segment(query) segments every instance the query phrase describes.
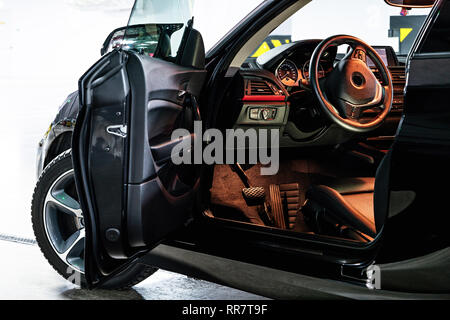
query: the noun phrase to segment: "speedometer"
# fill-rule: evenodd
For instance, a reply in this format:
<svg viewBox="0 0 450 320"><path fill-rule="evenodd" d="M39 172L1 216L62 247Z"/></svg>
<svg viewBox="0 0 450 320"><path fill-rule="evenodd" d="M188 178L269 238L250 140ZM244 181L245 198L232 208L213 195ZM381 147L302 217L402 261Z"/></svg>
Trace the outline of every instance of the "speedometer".
<svg viewBox="0 0 450 320"><path fill-rule="evenodd" d="M309 81L309 71L310 61L307 61L303 66L302 70L303 78ZM322 78L325 76L325 72L324 69L320 63L319 62L318 69L318 78Z"/></svg>
<svg viewBox="0 0 450 320"><path fill-rule="evenodd" d="M277 69L276 71L276 75L277 77L284 85L289 86L293 86L297 83L298 79L298 69L294 62L290 60L284 60Z"/></svg>

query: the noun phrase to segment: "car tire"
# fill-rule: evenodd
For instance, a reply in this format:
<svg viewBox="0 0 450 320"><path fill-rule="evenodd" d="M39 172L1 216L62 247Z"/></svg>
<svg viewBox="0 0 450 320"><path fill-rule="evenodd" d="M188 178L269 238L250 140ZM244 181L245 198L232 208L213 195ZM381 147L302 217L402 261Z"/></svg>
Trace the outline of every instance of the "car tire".
<svg viewBox="0 0 450 320"><path fill-rule="evenodd" d="M73 180L73 169L70 149L59 155L47 165L40 176L34 191L31 209L32 223L36 240L43 254L52 267L64 278L83 287L87 287L84 275L84 241L82 237L84 226L81 210L72 200L78 201L74 181L70 183L71 175ZM108 280L101 288L106 289L128 289L144 280L159 269L135 262L113 278ZM66 200L59 202L53 200L57 198ZM59 184L63 186L59 191ZM70 207L66 204L70 200Z"/></svg>

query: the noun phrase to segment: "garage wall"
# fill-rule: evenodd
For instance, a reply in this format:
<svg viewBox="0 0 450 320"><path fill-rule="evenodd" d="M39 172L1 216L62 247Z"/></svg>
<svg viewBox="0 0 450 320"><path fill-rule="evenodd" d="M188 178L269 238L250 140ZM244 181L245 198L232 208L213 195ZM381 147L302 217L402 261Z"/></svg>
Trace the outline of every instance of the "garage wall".
<svg viewBox="0 0 450 320"><path fill-rule="evenodd" d="M31 197L35 182L35 156L37 145L66 96L77 89L77 82L82 73L100 57L100 47L109 32L119 26L126 25L133 0L0 0L0 233L4 233L32 237L30 218Z"/></svg>

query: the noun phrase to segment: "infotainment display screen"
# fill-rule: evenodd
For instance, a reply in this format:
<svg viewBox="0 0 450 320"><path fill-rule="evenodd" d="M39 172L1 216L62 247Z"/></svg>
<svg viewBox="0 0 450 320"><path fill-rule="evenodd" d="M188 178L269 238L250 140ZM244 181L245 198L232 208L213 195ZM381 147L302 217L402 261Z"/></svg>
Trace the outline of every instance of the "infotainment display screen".
<svg viewBox="0 0 450 320"><path fill-rule="evenodd" d="M387 56L387 52L385 48L374 48L375 50L382 59L385 65L388 66L389 66L388 58ZM367 65L370 67L375 67L374 63L373 62L369 57L367 60Z"/></svg>

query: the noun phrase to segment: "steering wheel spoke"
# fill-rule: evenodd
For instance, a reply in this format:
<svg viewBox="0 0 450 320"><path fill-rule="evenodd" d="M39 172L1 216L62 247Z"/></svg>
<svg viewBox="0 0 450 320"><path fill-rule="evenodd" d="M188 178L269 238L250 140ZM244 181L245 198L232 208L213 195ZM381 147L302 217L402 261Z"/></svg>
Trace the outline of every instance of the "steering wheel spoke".
<svg viewBox="0 0 450 320"><path fill-rule="evenodd" d="M358 107L358 106L347 103L345 103L345 117L348 119L356 120L360 118L363 111L363 108Z"/></svg>
<svg viewBox="0 0 450 320"><path fill-rule="evenodd" d="M350 103L345 103L345 115L347 119L354 120L359 120L363 115L365 111L370 110L378 110L375 112L380 112L384 110L384 106L382 103L377 105L365 105L361 106L349 104Z"/></svg>

